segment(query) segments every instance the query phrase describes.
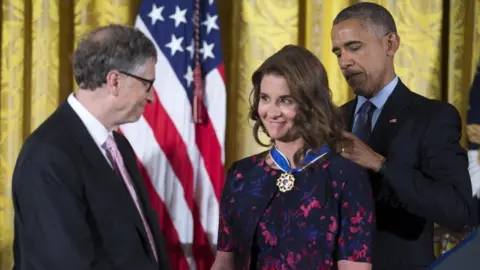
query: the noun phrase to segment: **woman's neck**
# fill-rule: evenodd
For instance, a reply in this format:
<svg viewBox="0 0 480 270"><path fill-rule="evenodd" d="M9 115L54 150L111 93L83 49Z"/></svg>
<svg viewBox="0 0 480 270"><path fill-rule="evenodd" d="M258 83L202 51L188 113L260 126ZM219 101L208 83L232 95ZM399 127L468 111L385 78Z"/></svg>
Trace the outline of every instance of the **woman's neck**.
<svg viewBox="0 0 480 270"><path fill-rule="evenodd" d="M294 161L294 156L297 151L303 147L304 143L303 144L303 139L299 138L298 140L287 142L275 141L275 146L288 160L292 168L296 167L296 165Z"/></svg>

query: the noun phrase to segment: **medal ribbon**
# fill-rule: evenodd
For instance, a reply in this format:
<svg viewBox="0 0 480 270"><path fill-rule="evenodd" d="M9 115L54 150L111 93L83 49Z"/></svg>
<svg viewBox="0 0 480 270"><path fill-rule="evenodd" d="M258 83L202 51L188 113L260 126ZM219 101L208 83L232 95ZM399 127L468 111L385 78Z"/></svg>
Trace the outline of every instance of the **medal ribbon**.
<svg viewBox="0 0 480 270"><path fill-rule="evenodd" d="M305 156L301 162L301 164L306 164L300 168L294 168L292 171L290 164L288 160L275 146L270 150L270 154L274 163L279 168L286 173L293 173L301 171L311 164L317 160L322 157L330 151L330 148L324 144L317 153L313 153L313 151L309 150L306 152Z"/></svg>

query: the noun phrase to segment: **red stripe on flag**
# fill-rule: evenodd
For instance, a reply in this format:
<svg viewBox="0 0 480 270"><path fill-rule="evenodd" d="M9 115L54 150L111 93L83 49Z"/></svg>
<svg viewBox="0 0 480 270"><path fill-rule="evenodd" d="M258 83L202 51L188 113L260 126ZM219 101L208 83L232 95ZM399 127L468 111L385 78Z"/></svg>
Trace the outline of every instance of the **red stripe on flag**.
<svg viewBox="0 0 480 270"><path fill-rule="evenodd" d="M204 160L206 170L211 180L212 185L216 196L219 203L224 180L224 168L221 159L221 148L211 121L207 113L206 124L195 125L196 142L200 152ZM207 111L203 103L201 102L202 110Z"/></svg>
<svg viewBox="0 0 480 270"><path fill-rule="evenodd" d="M196 262L196 270L210 270L212 266L214 261L214 257L212 251L212 249L207 236L204 232L202 225L200 221L200 215L197 207L195 206L192 214L194 217L194 243L192 251L194 255Z"/></svg>
<svg viewBox="0 0 480 270"><path fill-rule="evenodd" d="M219 203L224 181L224 169L222 161L222 148L217 137L209 115L207 114L206 125L196 125L195 130L196 138L196 142L205 164L206 169L211 181L217 200ZM224 64L217 65L217 69L224 83L225 82L224 73ZM207 110L203 102L202 105L202 111L207 111Z"/></svg>
<svg viewBox="0 0 480 270"><path fill-rule="evenodd" d="M225 84L226 84L225 81L224 63L222 62L221 64L217 66L217 69L220 74L221 77L224 83Z"/></svg>
<svg viewBox="0 0 480 270"><path fill-rule="evenodd" d="M205 232L199 221L200 217L194 199L194 179L193 168L188 155L187 148L171 119L161 103L156 92L152 87L155 95L155 102L146 105L143 116L153 131L155 138L168 160L172 168L183 187L184 191L185 200L191 211L194 223L194 238L201 239L207 239ZM213 255L211 250L208 255L204 254L200 254L197 252L193 252L194 257L197 264L202 265L209 260L213 261ZM205 249L204 245L194 239L192 249L193 251Z"/></svg>
<svg viewBox="0 0 480 270"><path fill-rule="evenodd" d="M150 203L153 208L157 213L162 233L166 240L166 248L168 255L170 263L171 269L189 269L189 265L185 257L184 252L181 245L178 234L174 226L170 216L166 207L162 200L161 200L152 184L151 180L147 172L140 161L137 159L138 164L142 175L143 175L148 193L149 197Z"/></svg>
<svg viewBox="0 0 480 270"><path fill-rule="evenodd" d="M161 232L166 241L166 249L171 268L184 270L189 269L189 265L184 254L178 234L175 228L168 211L164 203L158 195L146 170L137 156L137 163L141 174L144 179L145 184L148 194L150 204L157 214ZM121 129L117 131L123 135L124 135Z"/></svg>

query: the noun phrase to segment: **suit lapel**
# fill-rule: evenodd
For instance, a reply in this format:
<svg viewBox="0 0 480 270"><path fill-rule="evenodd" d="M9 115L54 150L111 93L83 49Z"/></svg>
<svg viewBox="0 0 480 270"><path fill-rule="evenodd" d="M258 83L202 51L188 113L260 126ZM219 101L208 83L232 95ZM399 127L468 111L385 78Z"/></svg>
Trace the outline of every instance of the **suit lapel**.
<svg viewBox="0 0 480 270"><path fill-rule="evenodd" d="M68 103L65 103L62 109L65 111L66 119L69 123L69 127L71 128L71 137L75 140L86 159L97 173L105 177L103 181L98 181L101 183L106 182L109 186L107 187L113 191L121 193L123 182L118 182L118 177L112 169L81 120Z"/></svg>
<svg viewBox="0 0 480 270"><path fill-rule="evenodd" d="M395 89L386 102L376 123L369 140L369 144L377 153L384 154L387 152L387 148L390 142L396 135L401 126L403 125L407 115L407 111L410 104L410 98L411 92L400 80L399 81Z"/></svg>
<svg viewBox="0 0 480 270"><path fill-rule="evenodd" d="M126 145L124 140L120 139L121 134L120 136L117 132L113 132L115 140L121 153L126 167L129 173L134 187L136 192L138 193L140 202L142 203L142 207L146 203L145 199L146 197L144 196L146 191L142 188L143 186L143 179L142 179L134 156L128 153L128 145Z"/></svg>
<svg viewBox="0 0 480 270"><path fill-rule="evenodd" d="M139 202L145 218L153 236L157 254L160 254L159 249L159 245L164 245L164 243L158 243L155 239L160 239L157 233L160 225L156 221L152 215L148 194L147 190L144 187L144 180L141 175L135 158L134 153L130 153L129 148L130 146L125 143L127 143L126 138L120 138L120 136L117 132L113 132L114 137L123 158L125 164L124 164L129 174ZM140 219L140 223L137 223L137 227L138 227L144 239L144 244L146 245L152 260L156 259L151 251L151 247L142 221Z"/></svg>
<svg viewBox="0 0 480 270"><path fill-rule="evenodd" d="M83 123L67 102L65 102L59 109L64 111L65 119L69 124L71 130L70 134L79 145L79 149L96 172L98 179L97 183L99 188L99 192L107 192L118 197L116 208L127 211L134 224L135 224L147 247L147 250L151 250L142 220L141 219L132 198L129 193L121 177L115 173L98 147ZM134 187L138 193L138 185L136 182L127 161L124 160L126 166L134 183ZM126 157L125 156L121 149L122 157ZM153 255L151 253L152 260L154 260ZM139 197L141 196L137 193Z"/></svg>

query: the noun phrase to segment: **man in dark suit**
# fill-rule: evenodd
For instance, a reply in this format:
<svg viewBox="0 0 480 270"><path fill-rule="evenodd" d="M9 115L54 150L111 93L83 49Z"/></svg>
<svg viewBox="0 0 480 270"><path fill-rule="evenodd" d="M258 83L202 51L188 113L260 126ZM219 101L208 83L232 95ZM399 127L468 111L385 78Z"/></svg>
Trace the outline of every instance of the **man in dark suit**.
<svg viewBox="0 0 480 270"><path fill-rule="evenodd" d="M345 132L345 140L339 145L343 156L368 169L376 202L377 233L374 239L373 254L373 269L393 270L398 269L425 269L435 260L433 248L433 230L434 222L453 230L461 230L472 222L472 189L468 172L468 163L466 153L459 143L461 136L461 120L457 111L452 105L428 99L410 91L395 74L394 65L394 56L401 42L393 18L386 9L376 4L363 2L346 8L340 12L334 20L331 35L333 53L337 56L339 65L344 76L356 95L355 99L342 106L345 122L349 132Z"/></svg>
<svg viewBox="0 0 480 270"><path fill-rule="evenodd" d="M142 114L146 103L155 101L152 86L155 75L156 49L150 40L136 29L115 25L100 28L86 35L78 45L73 58L73 69L79 89L74 93L43 123L28 137L18 157L13 176L13 199L15 214L14 270L64 270L87 269L98 270L119 269L132 270L136 269L149 270L169 269L164 240L160 232L156 214L149 204L146 188L136 162L133 150L126 138L114 130L120 125L138 120Z"/></svg>
<svg viewBox="0 0 480 270"><path fill-rule="evenodd" d="M469 168L470 175L472 183L473 195L475 199L477 207L477 224L480 223L479 219L480 217L480 207L478 207L480 204L480 158L479 154L480 144L480 63L478 63L475 75L469 93L469 107L467 115L467 128L468 146Z"/></svg>

